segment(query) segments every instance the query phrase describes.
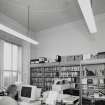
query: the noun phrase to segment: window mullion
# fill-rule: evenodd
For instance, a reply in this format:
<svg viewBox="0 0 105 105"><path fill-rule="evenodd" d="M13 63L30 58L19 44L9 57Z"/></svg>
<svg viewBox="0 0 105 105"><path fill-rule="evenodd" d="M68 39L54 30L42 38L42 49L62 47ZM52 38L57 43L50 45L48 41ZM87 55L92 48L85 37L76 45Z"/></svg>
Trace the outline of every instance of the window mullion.
<svg viewBox="0 0 105 105"><path fill-rule="evenodd" d="M13 70L13 45L11 43L11 70ZM11 78L12 76L11 81L12 84L13 75L13 72L11 72Z"/></svg>

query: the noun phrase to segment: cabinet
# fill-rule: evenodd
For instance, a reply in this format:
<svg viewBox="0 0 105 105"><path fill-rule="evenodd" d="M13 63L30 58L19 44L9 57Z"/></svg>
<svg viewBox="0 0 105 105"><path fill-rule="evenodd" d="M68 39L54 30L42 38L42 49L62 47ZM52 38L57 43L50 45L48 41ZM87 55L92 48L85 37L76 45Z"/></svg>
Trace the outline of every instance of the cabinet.
<svg viewBox="0 0 105 105"><path fill-rule="evenodd" d="M80 61L72 61L74 62L60 63L57 62L53 63L49 63L35 64L31 64L30 73L30 83L31 85L35 85L40 88L42 88L43 92L44 91L52 89L52 85L53 85L55 80L59 78L62 79L68 79L70 84L70 88L79 90L80 74Z"/></svg>
<svg viewBox="0 0 105 105"><path fill-rule="evenodd" d="M90 105L91 104L97 104L98 101L103 102L102 104L104 103L105 105L104 99L105 101L105 59L95 59L93 60L87 60L81 61L80 66L81 66L80 75L80 85L81 83L80 87L81 95L80 94L81 98L81 105L84 104L82 105L86 104ZM88 103L86 103L86 100L88 100Z"/></svg>

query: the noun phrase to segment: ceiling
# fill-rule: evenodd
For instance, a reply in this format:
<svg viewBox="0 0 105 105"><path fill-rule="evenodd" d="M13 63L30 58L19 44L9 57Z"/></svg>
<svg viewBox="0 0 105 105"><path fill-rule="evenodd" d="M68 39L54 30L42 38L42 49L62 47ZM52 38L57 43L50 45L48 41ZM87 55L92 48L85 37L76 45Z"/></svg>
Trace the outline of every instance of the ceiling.
<svg viewBox="0 0 105 105"><path fill-rule="evenodd" d="M83 17L77 1L78 0L0 0L0 12L1 12L6 15L13 19L25 27L29 26L28 25L28 6L30 6L29 13L29 22L30 30L35 31L33 32L38 32L45 29L57 26L68 23L68 22L72 22L81 19L83 19ZM92 7L95 14L95 15L103 13L105 13L105 0L92 0Z"/></svg>

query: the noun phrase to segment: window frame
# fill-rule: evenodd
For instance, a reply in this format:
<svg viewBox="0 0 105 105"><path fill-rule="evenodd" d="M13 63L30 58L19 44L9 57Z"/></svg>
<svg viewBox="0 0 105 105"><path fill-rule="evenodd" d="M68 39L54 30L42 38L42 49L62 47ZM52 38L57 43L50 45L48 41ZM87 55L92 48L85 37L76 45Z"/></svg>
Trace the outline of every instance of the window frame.
<svg viewBox="0 0 105 105"><path fill-rule="evenodd" d="M4 40L2 44L3 46L3 50L2 54L3 52L3 57L2 62L3 66L1 70L0 71L0 76L1 78L0 79L1 87L5 88L8 86L5 87L4 85L5 83L4 82L5 80L4 73L7 72L11 75L8 76L12 75L12 79L11 80L11 76L10 78L9 76L10 80L8 84L11 84L13 81L12 80L14 77L13 78L13 73L16 73L16 82L21 81L22 81L22 46L12 43L5 41ZM11 69L4 69L4 43L6 43L11 44L11 48L13 52L13 47L14 45L17 46L18 50L17 48L17 57L18 55L17 60L17 69L15 70L14 71L12 65L13 67L13 63L11 63ZM14 56L11 56L12 61L14 59L12 57ZM13 53L12 51L11 54Z"/></svg>

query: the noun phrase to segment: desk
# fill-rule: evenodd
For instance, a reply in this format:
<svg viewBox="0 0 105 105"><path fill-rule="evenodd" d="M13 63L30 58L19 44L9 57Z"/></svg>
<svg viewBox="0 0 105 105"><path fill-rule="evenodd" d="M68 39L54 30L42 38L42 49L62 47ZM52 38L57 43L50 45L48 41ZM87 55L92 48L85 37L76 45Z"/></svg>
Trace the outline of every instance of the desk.
<svg viewBox="0 0 105 105"><path fill-rule="evenodd" d="M20 105L41 105L41 102L40 101L30 102L26 102L22 101L17 103Z"/></svg>
<svg viewBox="0 0 105 105"><path fill-rule="evenodd" d="M61 95L63 96L59 97L60 98L56 101L60 102L61 101L67 105L72 105L78 102L79 102L79 96L67 95Z"/></svg>
<svg viewBox="0 0 105 105"><path fill-rule="evenodd" d="M19 105L41 105L41 101L28 102L23 101L19 101L18 104ZM3 96L0 96L0 98L1 100Z"/></svg>
<svg viewBox="0 0 105 105"><path fill-rule="evenodd" d="M105 96L97 96L99 95L95 96L87 96L83 95L82 105L83 104L84 105L105 105ZM101 104L99 104L99 103L100 103Z"/></svg>
<svg viewBox="0 0 105 105"><path fill-rule="evenodd" d="M0 98L1 100L3 96L0 96Z"/></svg>
<svg viewBox="0 0 105 105"><path fill-rule="evenodd" d="M83 98L89 99L100 100L105 100L105 96L87 96L83 95Z"/></svg>

